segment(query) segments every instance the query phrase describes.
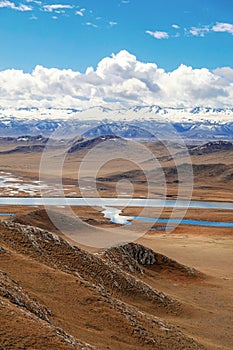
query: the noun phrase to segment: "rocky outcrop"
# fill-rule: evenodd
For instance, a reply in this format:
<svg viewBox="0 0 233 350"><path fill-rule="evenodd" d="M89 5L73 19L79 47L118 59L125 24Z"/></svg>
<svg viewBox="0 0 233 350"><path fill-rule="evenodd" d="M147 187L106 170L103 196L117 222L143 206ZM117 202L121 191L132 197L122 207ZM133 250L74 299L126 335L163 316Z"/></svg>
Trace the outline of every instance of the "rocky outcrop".
<svg viewBox="0 0 233 350"><path fill-rule="evenodd" d="M157 262L156 257L156 253L152 250L139 244L135 243L129 243L125 245L119 247L122 251L126 253L134 259L138 264L143 265L149 265L147 266L153 265Z"/></svg>
<svg viewBox="0 0 233 350"><path fill-rule="evenodd" d="M19 348L25 348L29 349L32 348L29 344L29 340L26 338L31 338L32 344L33 342L32 332L41 330L43 334L45 331L44 340L46 343L46 338L49 343L53 337L54 348L59 349L97 350L97 349L87 344L80 342L60 328L55 326L52 321L52 313L47 307L43 305L22 288L19 283L11 279L9 275L3 271L0 270L0 309L1 316L2 318L6 312L4 319L10 329L13 323L24 323L24 329L20 331L25 334L25 339L17 334L17 326L13 329L10 330L14 337L7 336L7 332L2 325L0 325L1 345L3 345L3 349L9 349L18 348L18 344L20 341L23 346ZM43 348L37 342L34 348L35 349ZM51 349L52 344L50 346Z"/></svg>
<svg viewBox="0 0 233 350"><path fill-rule="evenodd" d="M14 304L15 304L29 311L34 314L38 317L48 322L49 322L49 316L51 316L51 312L49 309L42 305L36 300L31 297L17 282L13 280L4 272L0 270L0 296L6 298Z"/></svg>
<svg viewBox="0 0 233 350"><path fill-rule="evenodd" d="M125 271L134 275L143 274L143 269L140 265L139 262L124 249L125 246L117 246L119 247L114 247L107 249L100 253L99 252L99 256L109 263L113 263L117 265L121 269Z"/></svg>
<svg viewBox="0 0 233 350"><path fill-rule="evenodd" d="M123 337L127 332L136 348L155 349L163 350L168 349L191 350L204 349L197 341L184 334L174 326L163 320L160 315L177 316L182 310L182 305L174 299L155 289L141 280L140 276L146 268L154 268L159 261L158 255L151 250L135 243L125 245L107 250L99 254L92 254L70 244L58 235L36 227L20 224L11 220L0 222L0 244L4 250L9 250L11 260L15 254L17 259L21 256L46 269L46 275L58 271L60 277L65 276L65 283L73 281L72 288L77 288L75 294L75 301L72 307L79 316L81 307L86 312L88 304L90 315L93 315L93 310L101 310L102 317L116 322L115 327L120 327ZM39 330L34 337L38 337L38 344L43 340L41 334L45 334L46 342L54 344L60 341L63 345L49 345L51 349L93 349L92 347L79 341L63 329L56 326L62 321L54 321L54 315L47 306L43 305L20 286L18 282L13 281L10 276L2 272L0 276L0 309L2 299L5 307L6 301L10 303L9 307L16 307L17 313L9 322L11 328L16 316L19 317L19 322L27 322L27 327L33 321L33 327ZM77 293L83 293L87 296L79 301ZM19 307L23 314L18 315ZM6 334L5 338L7 343L9 338ZM33 337L27 335L30 342ZM60 308L65 309L63 303ZM65 290L65 284L61 288ZM41 345L40 349L46 348ZM21 347L25 346L25 342Z"/></svg>
<svg viewBox="0 0 233 350"><path fill-rule="evenodd" d="M103 287L108 292L114 295L129 296L134 295L153 302L156 307L162 308L168 312L179 309L179 303L163 293L156 290L145 283L135 278L123 270L116 264L110 263L95 255L89 253L76 246L71 245L61 237L55 234L32 226L24 225L10 221L2 221L0 224L0 230L4 228L4 235L1 236L7 244L10 244L13 249L30 256L41 262L45 263L53 267L72 274L78 274L83 278L98 286Z"/></svg>
<svg viewBox="0 0 233 350"><path fill-rule="evenodd" d="M91 138L86 139L82 139L74 142L72 146L68 149L68 153L73 153L79 151L83 149L88 149L98 145L104 142L105 141L114 139L121 139L117 136L113 135L106 135L102 136L99 136Z"/></svg>
<svg viewBox="0 0 233 350"><path fill-rule="evenodd" d="M108 249L102 252L101 255L105 260L113 262L128 272L135 274L142 274L145 268L149 268L153 269L158 272L162 271L165 272L171 273L176 276L177 274L181 275L181 274L187 277L202 277L201 273L194 269L187 266L181 264L171 259L164 255L157 253L150 249L137 243L127 243L129 244L122 245Z"/></svg>
<svg viewBox="0 0 233 350"><path fill-rule="evenodd" d="M4 254L7 253L7 250L1 246L0 247L0 254Z"/></svg>

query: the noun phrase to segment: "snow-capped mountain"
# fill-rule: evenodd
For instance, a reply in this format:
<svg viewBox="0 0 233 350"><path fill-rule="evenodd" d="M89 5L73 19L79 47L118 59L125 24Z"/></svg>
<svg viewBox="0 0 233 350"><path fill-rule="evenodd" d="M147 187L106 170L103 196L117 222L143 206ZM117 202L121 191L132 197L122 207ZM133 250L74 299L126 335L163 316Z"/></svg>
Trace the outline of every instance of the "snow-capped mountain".
<svg viewBox="0 0 233 350"><path fill-rule="evenodd" d="M83 110L72 108L28 108L10 109L0 108L0 136L31 135L41 134L44 136L48 136L56 130L63 130L64 134L82 134L89 137L98 136L105 134L115 134L119 136L131 138L150 138L154 135L166 138L172 136L175 132L181 135L185 138L208 139L233 139L233 108L212 108L208 107L178 108L169 107L165 108L155 105L150 106L135 106L130 108L112 109L102 106L93 107Z"/></svg>
<svg viewBox="0 0 233 350"><path fill-rule="evenodd" d="M140 119L149 120L154 120L162 122L199 122L206 121L224 123L233 121L233 108L215 108L205 107L183 108L177 108L169 107L165 108L155 105L149 106L135 106L130 108L112 109L102 106L97 106L81 110L82 109L68 108L38 108L34 107L30 108L20 108L16 109L10 108L0 108L0 121L3 117L5 125L10 124L12 116L18 119L36 119L43 120L47 119L54 120L60 119L65 120L69 119L88 120L100 120L107 119L115 121L124 120L136 120Z"/></svg>

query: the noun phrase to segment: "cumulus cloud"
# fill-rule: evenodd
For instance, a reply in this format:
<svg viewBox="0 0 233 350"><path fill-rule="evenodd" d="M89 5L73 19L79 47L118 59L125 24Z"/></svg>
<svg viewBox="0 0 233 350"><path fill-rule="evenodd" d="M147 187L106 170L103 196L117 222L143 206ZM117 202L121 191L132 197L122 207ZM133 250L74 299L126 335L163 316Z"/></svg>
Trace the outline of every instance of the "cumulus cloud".
<svg viewBox="0 0 233 350"><path fill-rule="evenodd" d="M212 25L208 25L197 27L192 27L189 29L185 29L185 34L188 35L192 35L198 37L204 37L207 33L214 32L219 32L223 33L225 32L233 35L233 24L217 22L215 25L211 26Z"/></svg>
<svg viewBox="0 0 233 350"><path fill-rule="evenodd" d="M218 68L213 71L214 73L214 74L218 75L223 78L233 83L233 69L230 67L220 67L222 68Z"/></svg>
<svg viewBox="0 0 233 350"><path fill-rule="evenodd" d="M137 104L144 105L158 104L162 106L187 107L192 107L196 105L215 107L226 107L232 105L233 93L233 85L231 81L233 73L232 69L228 67L219 68L212 72L206 68L198 69L183 65L168 73L154 63L146 63L139 61L136 57L125 50L102 59L98 64L96 69L89 66L84 74L70 69L46 68L42 66L36 66L32 73L25 73L20 70L13 69L0 71L0 106L5 107L62 107L85 108L97 105L105 105L121 107L129 107Z"/></svg>
<svg viewBox="0 0 233 350"><path fill-rule="evenodd" d="M212 30L215 32L225 32L229 33L233 35L233 24L227 23L218 23L212 27Z"/></svg>
<svg viewBox="0 0 233 350"><path fill-rule="evenodd" d="M175 29L179 29L180 27L180 26L176 24L172 24L172 27Z"/></svg>
<svg viewBox="0 0 233 350"><path fill-rule="evenodd" d="M197 36L204 37L206 33L208 33L210 30L209 26L205 26L201 27L191 27L191 29L187 31L186 30L186 34L190 34L194 36Z"/></svg>
<svg viewBox="0 0 233 350"><path fill-rule="evenodd" d="M73 7L72 5L56 4L52 4L50 5L44 5L43 8L44 11L49 12L64 10L68 9L72 9Z"/></svg>
<svg viewBox="0 0 233 350"><path fill-rule="evenodd" d="M155 32L148 30L146 30L146 33L153 37L157 39L167 39L169 38L169 34L167 32L161 31L153 31Z"/></svg>
<svg viewBox="0 0 233 350"><path fill-rule="evenodd" d="M28 11L32 11L33 9L32 7L24 4L21 4L17 5L13 2L6 0L2 0L4 1L0 1L0 8L8 8L14 10L23 12Z"/></svg>

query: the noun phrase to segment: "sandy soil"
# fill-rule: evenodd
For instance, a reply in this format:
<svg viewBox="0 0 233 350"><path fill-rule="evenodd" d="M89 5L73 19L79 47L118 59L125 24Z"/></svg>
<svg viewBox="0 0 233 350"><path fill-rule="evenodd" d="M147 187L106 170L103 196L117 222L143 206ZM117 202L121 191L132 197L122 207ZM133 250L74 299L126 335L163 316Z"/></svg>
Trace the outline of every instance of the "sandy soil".
<svg viewBox="0 0 233 350"><path fill-rule="evenodd" d="M178 317L169 316L165 316L165 320L177 326L188 334L190 334L208 349L231 349L232 339L232 320L233 302L232 297L233 287L233 263L232 258L233 242L232 229L188 226L181 225L176 230L171 233L164 233L157 231L150 231L141 238L138 242L185 265L190 266L204 273L206 278L198 283L185 280L175 273L168 278L165 272L159 275L150 270L143 278L144 281L153 287L162 291L183 303L188 310ZM107 220L103 220L100 208L75 208L77 214L95 225L104 225L104 228L116 226L109 224ZM28 215L21 216L20 222L34 225L46 228L57 233L59 232L49 223L45 216L41 217L39 215L33 216L29 213ZM221 213L218 211L208 211L208 220L216 219L216 215L219 214L218 220L232 220L232 217L228 211ZM206 214L199 210L189 210L187 216L192 218L199 219L203 218ZM132 213L136 208L128 208L128 213ZM11 271L17 276L13 266ZM107 338L105 341L109 344Z"/></svg>
<svg viewBox="0 0 233 350"><path fill-rule="evenodd" d="M88 150L83 150L69 154L65 157L62 172L63 183L66 190L66 195L85 196L95 196L94 187L96 185L100 196L106 196L121 195L125 193L131 194L135 197L148 197L148 191L146 179L144 175L140 173L140 169L147 171L151 182L151 196L157 198L163 198L165 192L162 174L154 172L155 163L149 159L138 164L118 158L114 160L115 153L113 149L108 150L103 147L98 159L93 159L85 166L85 170L82 177L82 186L77 186L80 185L78 178L78 170L82 165ZM233 152L225 151L211 154L204 154L200 156L192 156L191 161L194 167L194 171L192 199L226 201L233 201L232 191L233 179L232 175L233 167ZM21 177L26 184L29 181L35 181L40 178L49 184L56 185L57 172L57 168L63 158L62 149L48 151L45 166L40 170L40 163L43 152L0 154L0 170L12 173L15 176ZM178 193L177 175L173 172L174 162L166 160L167 150L155 144L149 146L159 161L160 167L163 167L167 173L167 198L176 198ZM182 183L183 189L181 198L189 197L188 190L193 180L188 178L187 183ZM183 164L187 163L187 159L181 156L179 160L178 164ZM107 150L111 155L112 160L107 162L105 160ZM125 173L129 172L130 176L125 179ZM127 156L131 156L132 150L129 150ZM132 183L132 189L129 184L128 180ZM126 150L122 149L123 155ZM73 186L70 189L66 186ZM25 195L25 193L20 193L20 195Z"/></svg>
<svg viewBox="0 0 233 350"><path fill-rule="evenodd" d="M65 246L59 250L55 243L50 245L41 239L44 254L38 253L30 240L31 233L24 237L24 231L4 229L0 222L0 245L3 249L0 253L0 269L8 274L11 279L17 281L24 291L28 292L32 301L33 297L51 310L52 314L50 325L33 315L27 310L9 300L6 294L1 294L0 301L1 315L5 322L0 324L0 347L7 349L57 349L68 349L73 348L64 336L58 335L57 328L82 342L94 345L99 349L123 350L148 349L169 349L173 350L190 349L231 350L233 342L233 259L233 230L229 228L214 228L181 225L169 234L159 230L149 231L138 240L139 243L171 258L180 263L200 271L200 277L196 278L185 277L177 270L169 271L165 268L159 271L154 267L143 267L145 274L132 278L145 282L149 286L173 298L180 306L176 312L166 310L148 300L146 294L138 294L138 289L131 290L126 282L121 290L109 289L108 278L103 278L102 286L108 295L108 300L99 292L101 288L97 281L102 272L94 257L91 273L87 271L83 279L69 270L73 263L80 275L84 269L82 263L78 264L79 259ZM221 201L233 201L231 171L229 167L225 173L219 173L213 167L209 175L205 170L195 175L193 199ZM38 179L41 153L37 152L19 157L20 154L0 155L0 170L22 177L25 182ZM22 224L31 225L60 234L40 208L3 206L1 212L10 212L17 215L16 221ZM217 221L233 221L232 211L189 209L184 218ZM110 223L101 215L101 208L78 208L73 209L88 224L105 228L120 227ZM77 185L77 168L81 163L83 154L73 154L68 157L63 175L65 185ZM231 167L233 163L232 153L227 152L220 154L197 156L192 157L193 164L224 164ZM115 175L117 180L122 174L122 169L129 171L138 170L120 161L100 170L98 176L107 178ZM101 196L115 196L117 181L101 181L96 182ZM135 172L132 179L134 186L134 195L138 197L147 195L147 188L140 173ZM146 317L157 317L165 323L176 327L175 331L164 330L153 328ZM176 198L178 188L174 178L169 178L168 189L168 198ZM51 165L44 173L45 179L49 181L55 174L51 169L55 169L56 159L51 155ZM108 263L105 267L108 273L116 268L116 275L126 281L124 273L118 271L114 264ZM124 208L124 214L132 215L141 214L141 208ZM153 346L144 340L153 336L163 340L157 346ZM157 197L162 196L162 187L156 185L154 190ZM156 156L168 155L150 145ZM164 209L160 216L165 218L170 215L170 209ZM154 209L150 209L147 215L154 217L159 213ZM141 336L134 332L139 324L144 330L146 337L140 327ZM90 176L97 163L93 163L86 174ZM137 322L133 324L131 320L133 314L137 315ZM90 253L96 253L96 249L85 247ZM163 167L171 167L170 163L164 160ZM92 190L86 189L84 194L92 195ZM122 184L121 191L127 190L127 184ZM93 283L97 283L98 288L93 290ZM87 179L86 187L93 182ZM124 307L124 313L120 307L120 301ZM178 209L177 217L182 214ZM78 187L75 194L80 194ZM81 260L87 257L83 254ZM195 342L189 342L190 337ZM183 334L177 333L177 329Z"/></svg>
<svg viewBox="0 0 233 350"><path fill-rule="evenodd" d="M199 309L200 314L193 314L183 320L177 321L185 330L190 330L201 339L205 339L206 342L220 349L231 348L233 342L232 333L233 297L233 261L232 257L233 247L233 229L214 229L180 226L176 231L169 235L155 233L157 235L149 234L142 238L139 242L157 251L207 274L208 278L208 283L201 286L192 286L184 285L178 280L173 285L167 285L163 281L160 287L166 292L171 293L175 298L184 300L195 308Z"/></svg>

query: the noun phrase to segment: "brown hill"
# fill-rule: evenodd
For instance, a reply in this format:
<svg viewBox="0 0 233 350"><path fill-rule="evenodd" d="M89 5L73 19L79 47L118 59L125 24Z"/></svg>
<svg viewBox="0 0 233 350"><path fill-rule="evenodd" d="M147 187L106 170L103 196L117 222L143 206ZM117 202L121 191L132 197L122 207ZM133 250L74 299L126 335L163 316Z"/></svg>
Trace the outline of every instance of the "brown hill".
<svg viewBox="0 0 233 350"><path fill-rule="evenodd" d="M25 153L42 152L44 150L46 146L44 145L29 145L27 146L18 146L12 149L6 151L0 152L2 154L6 154L21 153Z"/></svg>
<svg viewBox="0 0 233 350"><path fill-rule="evenodd" d="M232 151L233 149L233 142L225 141L211 141L213 142L208 142L208 143L196 146L191 146L189 147L189 151L190 155L202 155L206 154L219 152Z"/></svg>
<svg viewBox="0 0 233 350"><path fill-rule="evenodd" d="M84 343L78 341L59 328L54 325L51 319L52 315L50 310L46 307L40 304L34 297L30 296L24 288L18 283L10 278L7 273L0 270L0 306L1 318L5 320L0 325L0 332L1 336L0 340L1 348L6 349L43 349L47 348L54 349L69 349L90 350L95 348ZM9 254L10 253L1 247L1 253Z"/></svg>
<svg viewBox="0 0 233 350"><path fill-rule="evenodd" d="M132 183L137 184L147 183L146 175L148 179L155 182L161 180L163 174L164 174L167 182L175 182L179 179L177 178L178 172L185 174L187 168L188 172L190 168L190 164L184 164L186 163L176 166L163 166L163 172L161 172L161 169L157 169L144 172L143 170L132 170L125 172L110 174L104 177L98 177L96 181L105 182L110 182L114 183L124 179L129 179ZM227 164L192 164L191 166L193 171L194 179L197 183L201 179L205 179L209 178L211 179L215 178L215 180L223 183L227 180L233 179L233 164L225 165Z"/></svg>
<svg viewBox="0 0 233 350"><path fill-rule="evenodd" d="M132 274L127 273L117 262L111 261L107 258L108 252L104 256L89 253L68 243L61 237L53 233L28 225L24 225L11 221L1 221L0 226L0 256L1 270L8 272L0 274L1 283L2 315L6 315L10 312L15 312L14 317L7 317L7 329L1 324L0 331L3 336L3 345L7 349L23 347L27 349L33 348L38 349L67 349L71 348L90 349L89 345L79 345L86 342L95 346L99 349L126 349L133 350L141 348L150 349L204 349L203 346L189 336L183 333L163 318L185 314L186 306L167 295L153 288L147 283ZM130 255L135 262L152 262L151 258L140 260L126 245L121 248ZM154 253L141 246L134 246L142 251L141 255ZM9 336L12 331L13 337Z"/></svg>
<svg viewBox="0 0 233 350"><path fill-rule="evenodd" d="M120 137L113 135L103 135L105 136L100 136L86 139L84 138L78 139L77 141L73 142L72 146L69 148L68 153L72 153L77 152L81 150L89 149L104 142L105 141L109 140L113 140L120 139Z"/></svg>
<svg viewBox="0 0 233 350"><path fill-rule="evenodd" d="M103 258L108 261L113 262L119 266L124 270L130 273L137 274L141 274L146 273L148 269L157 273L170 274L170 277L179 275L180 276L195 278L203 276L202 274L194 269L181 264L161 254L157 253L152 250L137 243L127 243L129 244L122 245L105 250L102 254Z"/></svg>

